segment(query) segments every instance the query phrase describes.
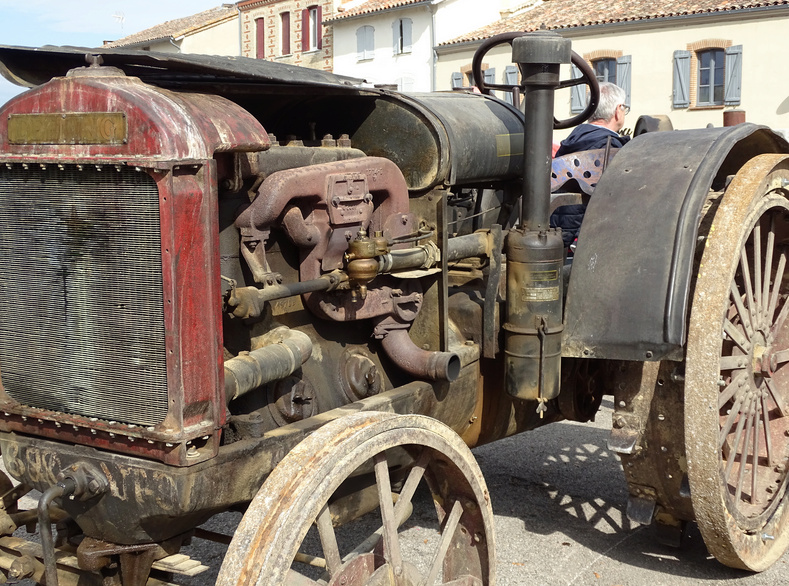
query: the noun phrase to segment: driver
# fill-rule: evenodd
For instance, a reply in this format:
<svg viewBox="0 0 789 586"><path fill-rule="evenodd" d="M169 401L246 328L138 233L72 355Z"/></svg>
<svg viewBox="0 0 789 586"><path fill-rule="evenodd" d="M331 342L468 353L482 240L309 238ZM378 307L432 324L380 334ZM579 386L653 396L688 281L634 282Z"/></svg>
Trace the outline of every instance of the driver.
<svg viewBox="0 0 789 586"><path fill-rule="evenodd" d="M626 93L621 87L609 82L601 82L600 87L600 96L598 106L589 121L574 128L570 135L562 141L555 155L557 157L581 151L605 148L610 140L610 148L621 148L629 140L629 136L622 136L618 133L624 126L625 116L629 111L629 107L625 105Z"/></svg>

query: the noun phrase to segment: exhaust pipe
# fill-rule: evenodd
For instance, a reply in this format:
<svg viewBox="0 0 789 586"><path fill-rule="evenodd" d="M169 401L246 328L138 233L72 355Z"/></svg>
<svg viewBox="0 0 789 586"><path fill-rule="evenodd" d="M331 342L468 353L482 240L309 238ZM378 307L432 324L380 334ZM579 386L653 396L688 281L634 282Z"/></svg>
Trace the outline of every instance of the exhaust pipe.
<svg viewBox="0 0 789 586"><path fill-rule="evenodd" d="M386 332L382 340L382 347L391 360L400 368L419 379L455 381L458 377L461 369L461 361L459 356L453 352L426 351L420 348L412 341L406 329L394 329Z"/></svg>

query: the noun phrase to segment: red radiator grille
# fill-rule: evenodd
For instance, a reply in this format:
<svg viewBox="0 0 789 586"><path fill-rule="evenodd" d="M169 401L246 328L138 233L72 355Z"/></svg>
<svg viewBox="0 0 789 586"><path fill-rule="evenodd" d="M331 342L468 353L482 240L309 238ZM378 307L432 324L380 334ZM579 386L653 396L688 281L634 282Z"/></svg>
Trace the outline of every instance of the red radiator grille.
<svg viewBox="0 0 789 586"><path fill-rule="evenodd" d="M149 175L121 166L40 166L16 164L0 168L0 307L0 376L5 392L16 401L29 406L100 419L147 426L159 424L167 416L168 405L159 212L159 196L156 183Z"/></svg>

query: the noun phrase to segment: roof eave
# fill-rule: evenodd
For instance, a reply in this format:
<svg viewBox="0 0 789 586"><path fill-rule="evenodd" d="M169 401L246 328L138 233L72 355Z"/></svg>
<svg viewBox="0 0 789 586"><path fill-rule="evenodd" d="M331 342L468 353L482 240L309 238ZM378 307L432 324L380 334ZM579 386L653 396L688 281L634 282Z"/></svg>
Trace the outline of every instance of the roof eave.
<svg viewBox="0 0 789 586"><path fill-rule="evenodd" d="M343 22L376 15L387 12L392 12L400 10L403 10L432 3L432 0L420 0L418 1L393 7L383 8L367 12L347 16L343 15L339 15L323 21L323 24L331 25L339 22Z"/></svg>
<svg viewBox="0 0 789 586"><path fill-rule="evenodd" d="M789 13L789 3L779 5L772 5L731 9L725 10L710 11L688 14L661 16L654 16L610 22L563 26L549 26L546 30L573 33L596 33L601 30L618 29L625 27L629 27L634 29L651 27L657 24L671 23L678 20L701 19L714 19L719 20L729 18L740 18L745 14L753 14L773 10L783 9ZM495 35L461 41L454 43L450 42L440 44L436 47L436 51L459 49L470 45L479 44ZM534 32L539 29L524 29L523 33Z"/></svg>

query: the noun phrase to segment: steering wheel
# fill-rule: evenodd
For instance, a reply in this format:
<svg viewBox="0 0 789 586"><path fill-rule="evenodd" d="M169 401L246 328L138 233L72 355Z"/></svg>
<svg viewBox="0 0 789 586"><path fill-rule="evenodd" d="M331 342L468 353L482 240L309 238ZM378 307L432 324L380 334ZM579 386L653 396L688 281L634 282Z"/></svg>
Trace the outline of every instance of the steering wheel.
<svg viewBox="0 0 789 586"><path fill-rule="evenodd" d="M578 125L586 120L594 113L599 101L599 85L595 75L588 63L577 53L572 52L571 61L581 72L581 77L561 81L556 89L561 89L581 85L587 85L590 91L589 102L585 109L577 115L567 119L561 120L554 119L554 129L563 129ZM516 88L524 89L524 84L511 85L507 84L485 84L481 67L484 58L492 48L506 43L511 46L514 39L529 34L522 32L507 32L492 37L483 42L475 52L472 62L472 74L477 87L481 93L490 95L491 90L499 90L511 92Z"/></svg>

